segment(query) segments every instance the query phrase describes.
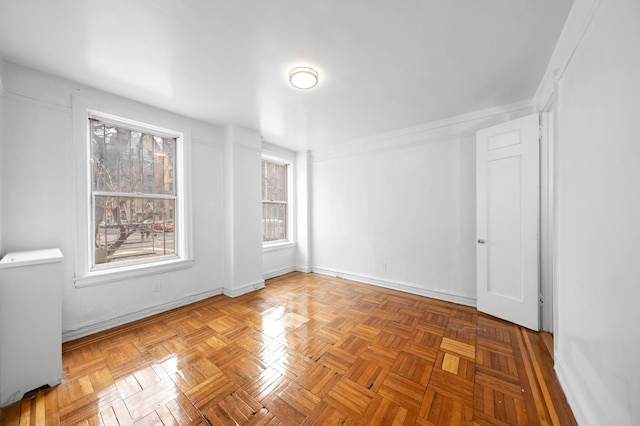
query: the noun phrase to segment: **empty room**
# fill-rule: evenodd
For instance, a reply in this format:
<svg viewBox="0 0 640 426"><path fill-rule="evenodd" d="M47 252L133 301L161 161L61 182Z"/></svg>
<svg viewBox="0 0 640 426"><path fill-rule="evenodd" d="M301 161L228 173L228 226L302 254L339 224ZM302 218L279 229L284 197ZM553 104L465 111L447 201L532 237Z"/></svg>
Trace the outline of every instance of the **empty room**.
<svg viewBox="0 0 640 426"><path fill-rule="evenodd" d="M640 4L637 0L261 1L183 0L89 1L0 0L0 425L183 425L640 425L640 284Z"/></svg>

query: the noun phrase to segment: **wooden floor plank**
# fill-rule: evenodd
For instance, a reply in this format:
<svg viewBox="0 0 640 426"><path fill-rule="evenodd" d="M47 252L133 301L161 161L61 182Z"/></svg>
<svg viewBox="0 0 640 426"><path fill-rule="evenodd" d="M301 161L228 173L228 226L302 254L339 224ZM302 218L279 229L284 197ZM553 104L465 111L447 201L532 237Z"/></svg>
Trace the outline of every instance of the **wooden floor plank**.
<svg viewBox="0 0 640 426"><path fill-rule="evenodd" d="M71 342L63 344L63 379L60 385L0 410L0 426L77 424L276 425L341 425L356 424L379 425L503 425L576 424L553 370L550 338L483 314L473 308L317 274L293 273L267 281L267 288L235 298L217 296Z"/></svg>

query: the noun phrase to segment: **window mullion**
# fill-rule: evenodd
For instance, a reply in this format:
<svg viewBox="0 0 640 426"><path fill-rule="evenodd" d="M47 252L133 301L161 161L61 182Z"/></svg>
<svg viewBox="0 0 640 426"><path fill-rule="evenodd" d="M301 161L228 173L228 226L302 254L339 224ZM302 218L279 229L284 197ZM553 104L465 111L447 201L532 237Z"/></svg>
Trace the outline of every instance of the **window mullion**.
<svg viewBox="0 0 640 426"><path fill-rule="evenodd" d="M98 196L102 196L124 198L142 198L163 199L172 200L178 198L174 195L159 194L147 193L135 193L119 192L97 191L92 191L93 195Z"/></svg>

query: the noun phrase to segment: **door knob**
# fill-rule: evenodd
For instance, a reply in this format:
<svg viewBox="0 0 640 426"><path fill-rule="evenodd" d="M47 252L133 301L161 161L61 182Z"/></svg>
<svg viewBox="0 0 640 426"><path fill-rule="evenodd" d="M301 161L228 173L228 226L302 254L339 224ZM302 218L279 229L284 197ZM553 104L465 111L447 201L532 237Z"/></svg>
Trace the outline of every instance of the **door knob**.
<svg viewBox="0 0 640 426"><path fill-rule="evenodd" d="M485 244L485 240L481 239L480 239L476 241L480 244Z"/></svg>

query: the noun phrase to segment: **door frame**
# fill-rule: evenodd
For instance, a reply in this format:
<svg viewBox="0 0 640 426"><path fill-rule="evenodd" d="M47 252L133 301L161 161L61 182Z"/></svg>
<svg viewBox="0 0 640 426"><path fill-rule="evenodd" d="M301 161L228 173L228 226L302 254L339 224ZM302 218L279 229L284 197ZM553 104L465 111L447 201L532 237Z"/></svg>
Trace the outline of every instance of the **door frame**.
<svg viewBox="0 0 640 426"><path fill-rule="evenodd" d="M556 92L555 88L551 95L539 112L540 118L540 243L540 297L542 302L540 308L540 320L541 330L553 334L557 333L557 295L556 281L557 247L556 231L557 219L557 180L558 176L557 153L557 135Z"/></svg>

